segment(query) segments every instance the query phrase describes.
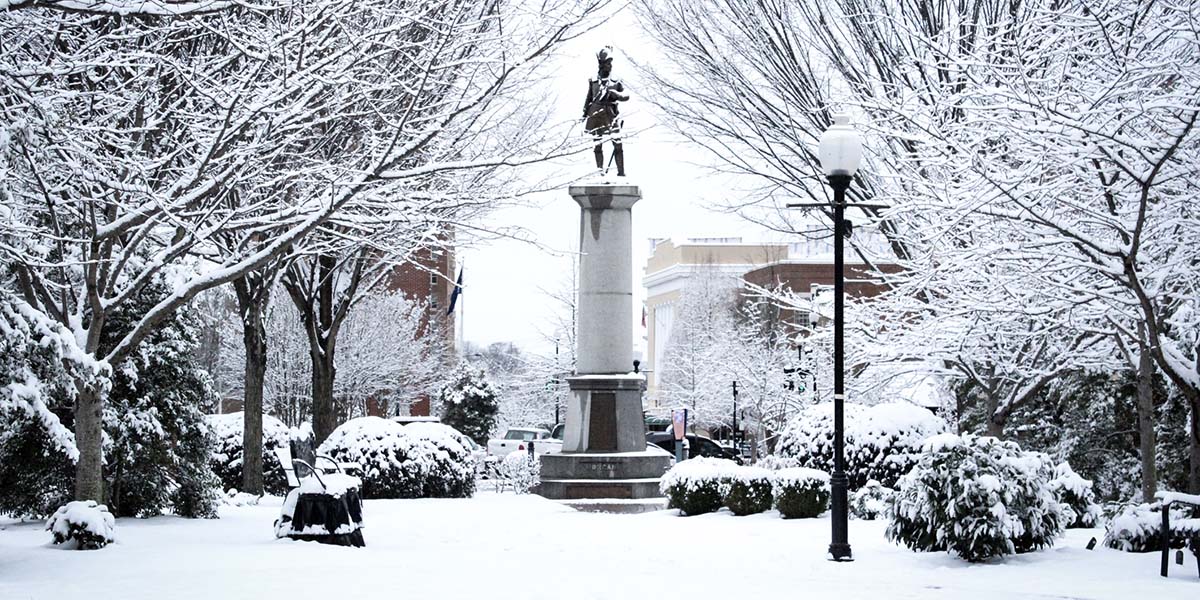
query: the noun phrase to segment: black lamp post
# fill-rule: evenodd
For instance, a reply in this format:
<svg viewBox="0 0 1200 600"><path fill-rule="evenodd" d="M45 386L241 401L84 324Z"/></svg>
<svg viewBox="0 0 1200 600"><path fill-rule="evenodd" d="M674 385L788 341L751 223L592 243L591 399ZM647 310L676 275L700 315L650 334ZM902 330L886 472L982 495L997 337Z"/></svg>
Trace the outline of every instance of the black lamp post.
<svg viewBox="0 0 1200 600"><path fill-rule="evenodd" d="M846 192L861 161L862 149L859 137L846 115L834 115L834 124L821 136L818 153L823 170L834 193L833 208L834 230L834 417L835 434L834 443L835 459L831 482L832 541L829 547L829 557L835 561L851 561L852 554L848 539L848 479L845 472L844 451L844 369L843 324L844 274L843 251L846 223L844 216L846 205Z"/></svg>

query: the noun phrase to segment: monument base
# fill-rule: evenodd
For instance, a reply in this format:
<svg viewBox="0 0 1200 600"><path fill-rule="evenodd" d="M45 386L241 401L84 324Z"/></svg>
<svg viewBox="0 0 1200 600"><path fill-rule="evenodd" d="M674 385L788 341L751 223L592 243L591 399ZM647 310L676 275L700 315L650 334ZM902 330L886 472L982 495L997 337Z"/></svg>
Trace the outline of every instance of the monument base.
<svg viewBox="0 0 1200 600"><path fill-rule="evenodd" d="M541 457L540 483L535 492L547 498L560 500L610 499L629 500L660 498L659 479L669 469L671 458L667 453L646 450L644 417L642 412L641 391L644 379L641 375L584 375L567 379L573 394L567 412L562 454L548 454Z"/></svg>
<svg viewBox="0 0 1200 600"><path fill-rule="evenodd" d="M541 457L541 482L534 492L546 498L560 500L611 499L631 500L657 498L662 496L659 487L659 479L670 467L671 457L660 452L642 451L621 453L578 453L548 454Z"/></svg>

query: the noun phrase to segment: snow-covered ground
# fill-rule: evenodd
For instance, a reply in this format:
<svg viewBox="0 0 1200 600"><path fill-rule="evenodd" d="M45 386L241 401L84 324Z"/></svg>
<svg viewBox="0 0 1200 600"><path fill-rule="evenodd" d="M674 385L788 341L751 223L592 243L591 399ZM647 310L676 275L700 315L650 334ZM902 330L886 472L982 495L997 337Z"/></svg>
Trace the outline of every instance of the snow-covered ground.
<svg viewBox="0 0 1200 600"><path fill-rule="evenodd" d="M0 599L136 599L461 598L579 599L656 598L819 598L924 599L1067 598L1200 598L1200 581L1191 555L1166 581L1158 576L1158 555L1083 549L1087 541L1101 530L1072 530L1051 550L1014 557L991 564L972 565L943 554L918 554L890 544L883 537L884 522L851 521L849 530L857 562L836 565L824 559L829 533L829 519L783 521L775 512L740 518L726 512L683 519L671 511L634 515L581 513L538 497L482 492L474 499L367 501L365 510L367 548L355 549L273 539L271 527L279 506L223 507L221 520L201 521L168 517L118 520L118 542L101 551L65 551L51 546L41 523L0 524Z"/></svg>

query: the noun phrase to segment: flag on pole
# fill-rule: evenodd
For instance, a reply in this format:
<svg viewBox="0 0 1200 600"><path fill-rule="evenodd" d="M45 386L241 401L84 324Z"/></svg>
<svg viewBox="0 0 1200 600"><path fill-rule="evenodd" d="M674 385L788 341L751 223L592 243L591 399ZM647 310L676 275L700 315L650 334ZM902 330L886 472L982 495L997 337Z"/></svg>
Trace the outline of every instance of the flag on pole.
<svg viewBox="0 0 1200 600"><path fill-rule="evenodd" d="M451 294L448 310L446 314L449 316L454 312L458 298L462 294L463 272L463 267L460 267L460 269L455 286Z"/></svg>
<svg viewBox="0 0 1200 600"><path fill-rule="evenodd" d="M643 306L641 325L644 328L646 328L647 322L647 313L646 308L647 307Z"/></svg>

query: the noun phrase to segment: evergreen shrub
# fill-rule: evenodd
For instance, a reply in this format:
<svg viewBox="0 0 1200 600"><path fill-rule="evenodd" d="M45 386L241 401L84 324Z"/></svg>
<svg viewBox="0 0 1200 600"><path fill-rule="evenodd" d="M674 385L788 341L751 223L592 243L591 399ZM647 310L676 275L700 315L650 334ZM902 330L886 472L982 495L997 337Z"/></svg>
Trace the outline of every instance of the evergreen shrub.
<svg viewBox="0 0 1200 600"><path fill-rule="evenodd" d="M1084 479L1075 472L1068 463L1064 462L1055 467L1055 478L1050 481L1050 486L1058 502L1063 505L1064 513L1064 520L1067 528L1088 528L1095 527L1099 521L1102 513L1101 508L1095 500L1095 495L1091 481Z"/></svg>
<svg viewBox="0 0 1200 600"><path fill-rule="evenodd" d="M885 533L889 539L918 551L948 551L970 562L978 562L1014 553L1023 553L1050 546L1063 529L1062 510L1050 486L1055 471L1048 456L1038 452L1022 452L1017 444L990 437L943 435L927 440L920 460L910 473L901 478L893 505L892 520Z"/></svg>
<svg viewBox="0 0 1200 600"><path fill-rule="evenodd" d="M784 519L801 518L814 518L828 510L830 499L829 475L824 472L808 468L799 467L782 469L775 472L773 477L774 483L773 492L775 505Z"/></svg>
<svg viewBox="0 0 1200 600"><path fill-rule="evenodd" d="M114 541L115 519L106 506L90 501L72 501L58 509L47 522L46 529L52 533L54 545L67 544L79 550L99 549Z"/></svg>
<svg viewBox="0 0 1200 600"><path fill-rule="evenodd" d="M328 455L338 462L357 463L361 473L363 498L469 497L475 492L474 463L469 450L455 440L457 432L446 426L411 429L415 424L406 426L378 417L361 417L348 421L334 430L318 449L318 454Z"/></svg>
<svg viewBox="0 0 1200 600"><path fill-rule="evenodd" d="M726 491L725 506L729 508L732 513L739 516L761 513L770 509L773 503L773 475L771 471L764 468L754 467L738 467L726 476Z"/></svg>
<svg viewBox="0 0 1200 600"><path fill-rule="evenodd" d="M893 499L895 493L892 489L883 487L878 481L871 480L858 490L851 493L849 500L849 513L852 518L864 520L875 520L885 517Z"/></svg>
<svg viewBox="0 0 1200 600"><path fill-rule="evenodd" d="M689 516L715 512L723 506L725 497L726 479L737 470L737 465L731 460L703 457L683 461L672 467L660 480L660 489L668 499L668 508L678 509L682 515Z"/></svg>
<svg viewBox="0 0 1200 600"><path fill-rule="evenodd" d="M1161 504L1139 504L1124 507L1122 511L1109 522L1103 542L1106 547L1128 552L1142 553L1160 551L1162 546L1161 528ZM1172 505L1170 514L1171 534L1170 547L1175 548L1191 547L1193 551L1200 550L1200 518L1189 518L1189 509L1180 505Z"/></svg>
<svg viewBox="0 0 1200 600"><path fill-rule="evenodd" d="M907 402L894 402L870 406L848 404L844 405L844 456L849 488L855 491L873 479L885 487L894 487L901 476L908 472L921 456L921 445L926 438L947 431L947 423L924 408ZM789 424L781 435L776 451L781 459L793 459L795 465L832 473L834 465L834 451L833 403L824 403L806 407Z"/></svg>

